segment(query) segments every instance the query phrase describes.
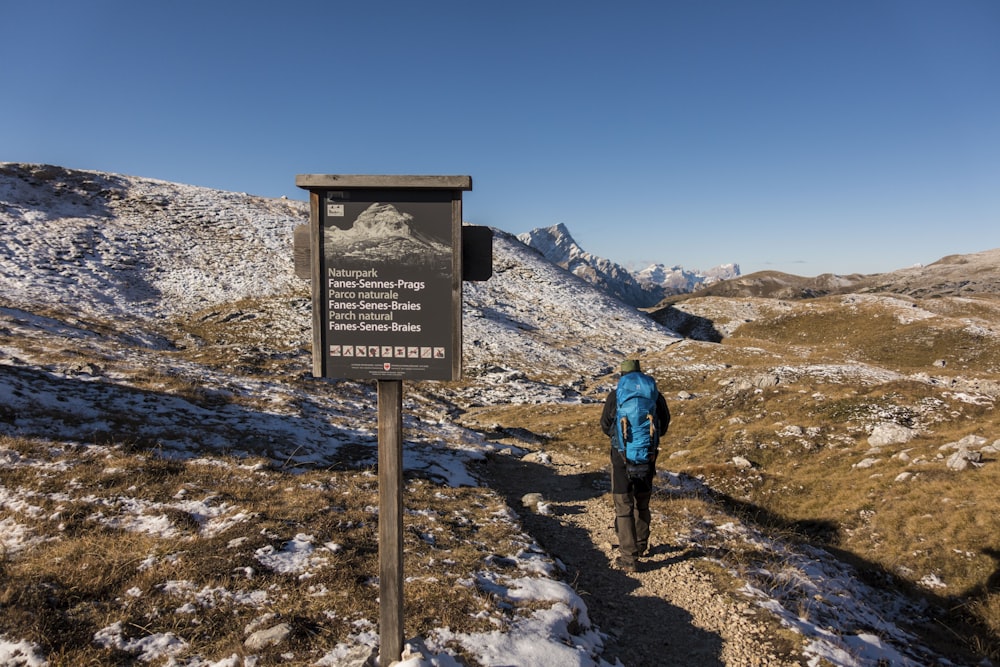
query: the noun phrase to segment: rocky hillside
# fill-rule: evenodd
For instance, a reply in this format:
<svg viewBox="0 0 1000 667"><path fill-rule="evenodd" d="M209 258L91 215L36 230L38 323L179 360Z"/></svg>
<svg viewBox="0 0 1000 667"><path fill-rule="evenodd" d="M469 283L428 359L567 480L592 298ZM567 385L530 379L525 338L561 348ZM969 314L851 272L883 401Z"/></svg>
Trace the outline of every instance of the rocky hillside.
<svg viewBox="0 0 1000 667"><path fill-rule="evenodd" d="M213 375L169 357L180 350L194 351L209 338L235 363L264 364L268 354L295 355L299 363L306 362L311 341L309 286L293 274L293 228L309 218L306 204L146 179L41 165L4 164L0 166L0 307L5 318L8 364L38 366L75 376L82 372L113 382L136 383L135 375ZM494 276L490 281L465 285L465 373L469 380L444 389L475 401L537 402L543 400L580 400L585 386L611 371L624 355L659 349L677 340L672 331L538 256L511 236L497 230L494 247ZM30 435L52 434L51 407L31 399L32 392L57 390L59 381L31 373L8 375L43 383L28 393L13 391L6 409L18 419L0 425L0 431ZM177 429L169 418L148 420L145 438L167 437L183 449L208 436L192 413L191 430ZM95 394L87 409L94 411L94 430L106 438L120 427L131 430L131 421ZM324 408L338 424L356 422L356 403L331 398ZM336 456L316 433L308 445L292 440L286 444L302 456ZM66 336L69 353L53 354L50 348ZM254 426L270 433L284 427L279 423ZM36 339L43 349L31 351L23 346Z"/></svg>
<svg viewBox="0 0 1000 667"><path fill-rule="evenodd" d="M915 297L960 296L1000 293L1000 248L977 253L945 257L925 267L917 267L869 276L858 282L856 291L874 293L885 292Z"/></svg>

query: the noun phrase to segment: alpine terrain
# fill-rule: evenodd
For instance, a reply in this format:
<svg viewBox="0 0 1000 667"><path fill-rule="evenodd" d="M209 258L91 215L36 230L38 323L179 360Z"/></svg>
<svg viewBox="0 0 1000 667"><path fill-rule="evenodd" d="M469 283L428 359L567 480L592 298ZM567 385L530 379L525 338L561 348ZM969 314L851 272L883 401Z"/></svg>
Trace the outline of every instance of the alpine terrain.
<svg viewBox="0 0 1000 667"><path fill-rule="evenodd" d="M638 282L632 296L601 287L511 235L494 229L493 277L463 285L464 378L458 382L408 382L404 389L405 648L399 665L415 666L763 666L992 665L1000 658L1000 550L997 538L1000 430L994 406L1000 393L998 250L894 273L834 280L820 291L791 275L766 278L792 288L779 294L755 292L765 278L737 274L704 290L664 298ZM307 204L117 174L2 162L0 185L0 665L379 665L378 506L376 391L370 383L312 378L310 285L294 276L292 231L308 219ZM636 573L617 569L606 439L597 423L624 358L637 358L657 382L673 414L657 463L651 549ZM386 208L361 221L366 245L381 232L395 243L430 243L407 221Z"/></svg>

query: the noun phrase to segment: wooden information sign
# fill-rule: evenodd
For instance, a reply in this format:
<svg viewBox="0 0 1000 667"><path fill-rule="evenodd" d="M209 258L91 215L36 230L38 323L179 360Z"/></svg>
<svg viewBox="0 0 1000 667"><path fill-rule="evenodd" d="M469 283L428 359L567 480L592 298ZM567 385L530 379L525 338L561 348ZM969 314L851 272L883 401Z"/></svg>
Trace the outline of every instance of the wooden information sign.
<svg viewBox="0 0 1000 667"><path fill-rule="evenodd" d="M319 377L377 381L379 500L380 664L401 660L403 633L402 379L457 380L461 377L462 344L461 293L463 274L482 281L491 276L491 231L477 226L463 245L461 193L472 188L470 176L357 176L308 174L296 176L296 185L310 192L310 222L308 230L295 230L295 267L297 276L309 275L312 285L313 319L313 375ZM473 258L482 265L472 271L463 271L463 258Z"/></svg>

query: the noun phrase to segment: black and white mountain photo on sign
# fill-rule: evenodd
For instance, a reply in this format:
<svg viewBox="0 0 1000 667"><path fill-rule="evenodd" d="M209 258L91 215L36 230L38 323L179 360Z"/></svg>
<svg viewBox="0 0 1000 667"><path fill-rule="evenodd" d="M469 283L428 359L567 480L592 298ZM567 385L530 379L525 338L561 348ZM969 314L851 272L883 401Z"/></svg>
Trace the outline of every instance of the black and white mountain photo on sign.
<svg viewBox="0 0 1000 667"><path fill-rule="evenodd" d="M351 226L345 229L328 224L325 230L324 248L327 257L337 257L340 262L358 261L367 265L391 262L397 264L429 266L439 266L445 271L451 262L451 248L447 243L417 228L414 214L399 210L396 205L390 203L374 202L358 215Z"/></svg>

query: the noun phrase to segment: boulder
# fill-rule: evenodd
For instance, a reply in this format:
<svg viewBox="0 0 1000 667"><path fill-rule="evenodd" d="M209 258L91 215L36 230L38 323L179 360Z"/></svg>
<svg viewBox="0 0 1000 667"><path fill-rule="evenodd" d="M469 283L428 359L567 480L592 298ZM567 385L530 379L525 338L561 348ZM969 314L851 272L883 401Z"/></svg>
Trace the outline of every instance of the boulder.
<svg viewBox="0 0 1000 667"><path fill-rule="evenodd" d="M252 634L244 641L244 645L247 650L254 652L259 651L269 646L278 644L284 641L291 632L291 627L286 623L282 623L272 627L257 631Z"/></svg>
<svg viewBox="0 0 1000 667"><path fill-rule="evenodd" d="M532 492L524 495L521 499L522 505L527 508L536 508L544 499L542 493Z"/></svg>
<svg viewBox="0 0 1000 667"><path fill-rule="evenodd" d="M740 456L736 456L731 459L731 461L737 468L746 469L754 468L754 464L749 460L744 457Z"/></svg>
<svg viewBox="0 0 1000 667"><path fill-rule="evenodd" d="M881 461L881 459L868 457L861 461L852 465L852 468L859 469L866 469L872 467Z"/></svg>
<svg viewBox="0 0 1000 667"><path fill-rule="evenodd" d="M970 466L975 467L980 467L983 465L982 460L982 454L978 452L961 449L947 458L946 465L948 469L956 471L962 471L968 469Z"/></svg>
<svg viewBox="0 0 1000 667"><path fill-rule="evenodd" d="M868 439L868 443L874 447L879 447L897 444L902 444L910 441L917 435L914 429L891 422L885 422L875 426Z"/></svg>

